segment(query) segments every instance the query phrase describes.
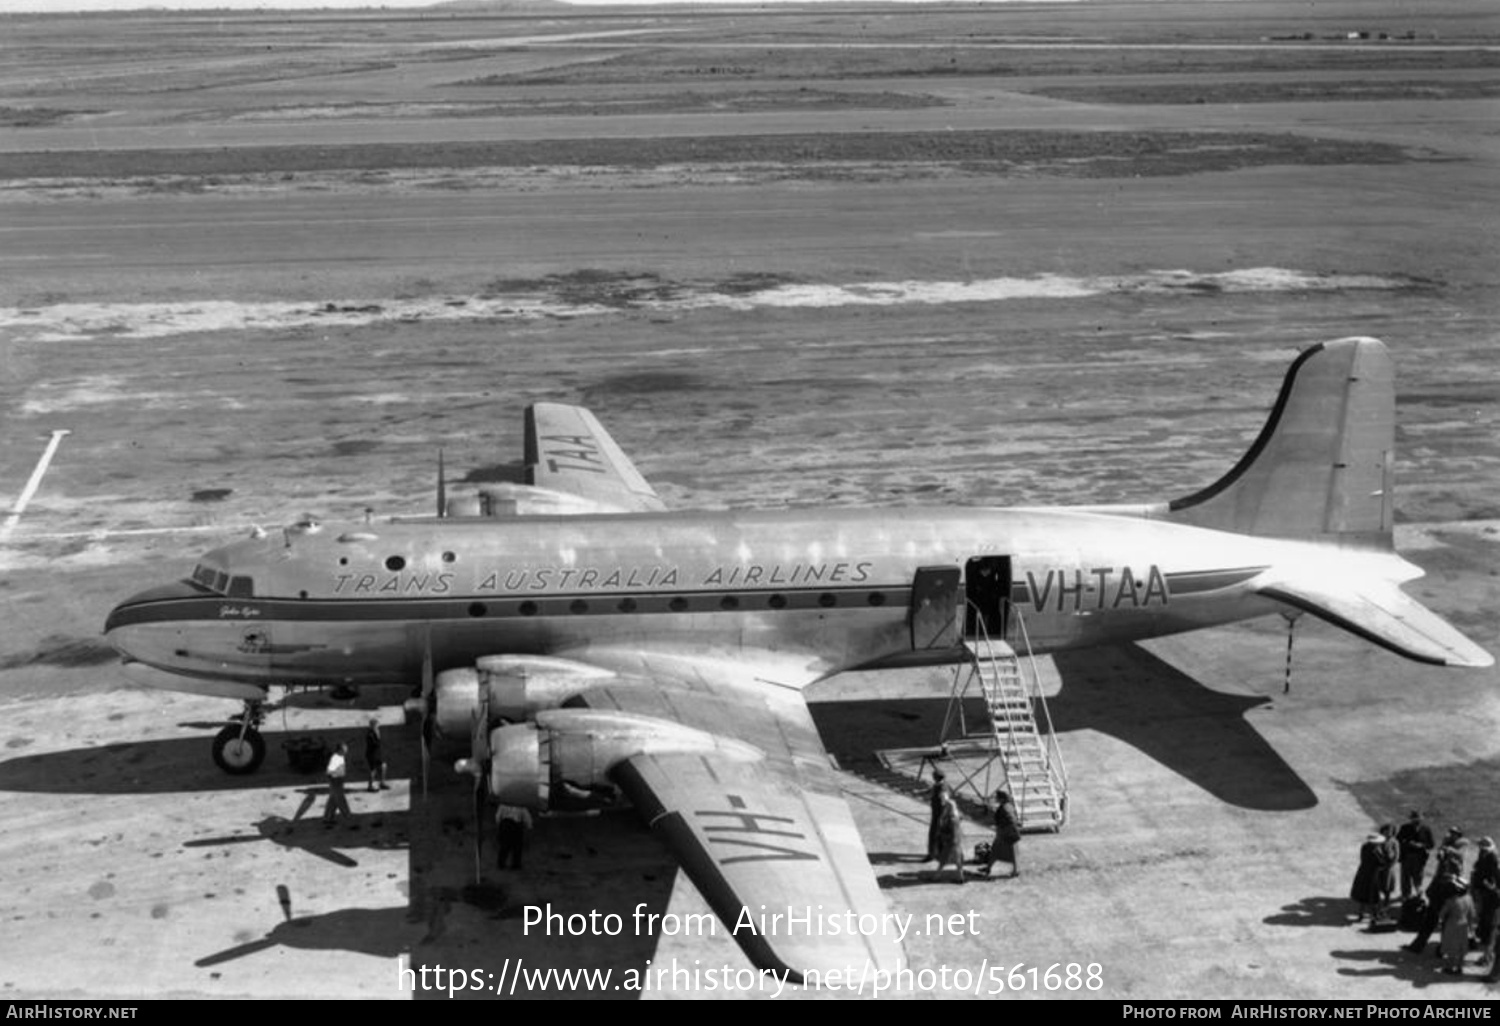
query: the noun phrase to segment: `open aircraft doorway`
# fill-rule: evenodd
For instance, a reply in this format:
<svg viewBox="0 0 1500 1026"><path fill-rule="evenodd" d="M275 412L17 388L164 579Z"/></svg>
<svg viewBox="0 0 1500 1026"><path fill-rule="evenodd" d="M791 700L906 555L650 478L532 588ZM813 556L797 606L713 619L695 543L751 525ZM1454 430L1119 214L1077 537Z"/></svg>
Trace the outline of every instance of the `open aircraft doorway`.
<svg viewBox="0 0 1500 1026"><path fill-rule="evenodd" d="M1007 636L1010 621L1011 560L1009 556L984 556L971 558L966 562L964 575L966 604L965 625L965 639L986 637L1002 640Z"/></svg>

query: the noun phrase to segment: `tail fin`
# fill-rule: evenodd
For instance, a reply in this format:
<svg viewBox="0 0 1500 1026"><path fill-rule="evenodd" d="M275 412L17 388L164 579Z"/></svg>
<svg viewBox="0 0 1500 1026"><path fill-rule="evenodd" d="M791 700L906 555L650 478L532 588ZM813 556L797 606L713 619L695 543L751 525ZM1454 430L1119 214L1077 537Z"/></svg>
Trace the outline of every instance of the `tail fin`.
<svg viewBox="0 0 1500 1026"><path fill-rule="evenodd" d="M1323 540L1352 547L1392 550L1392 472L1395 410L1392 360L1384 344L1374 338L1349 338L1320 344L1301 353L1290 367L1270 417L1252 447L1222 479L1200 491L1167 504L1165 518L1179 523L1259 536Z"/></svg>

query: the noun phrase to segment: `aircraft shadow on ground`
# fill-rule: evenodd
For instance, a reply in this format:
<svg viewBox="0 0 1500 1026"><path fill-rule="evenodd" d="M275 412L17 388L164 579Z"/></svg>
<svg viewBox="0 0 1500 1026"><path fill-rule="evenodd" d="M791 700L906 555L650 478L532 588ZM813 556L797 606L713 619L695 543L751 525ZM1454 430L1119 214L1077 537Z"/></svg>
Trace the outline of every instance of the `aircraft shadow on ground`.
<svg viewBox="0 0 1500 1026"><path fill-rule="evenodd" d="M192 839L183 843L184 848L213 848L262 842L269 842L288 849L300 850L345 868L358 866L357 860L346 853L347 849L365 848L379 850L403 849L409 846L408 813L388 810L355 813L331 826L322 821L322 810L326 797L326 788L307 788L304 797L292 818L269 816L257 823L254 830L212 837Z"/></svg>
<svg viewBox="0 0 1500 1026"><path fill-rule="evenodd" d="M1314 792L1245 718L1247 710L1270 702L1266 697L1225 694L1211 689L1135 644L1129 644L1055 655L1053 659L1064 686L1059 695L1049 700L1052 719L1058 733L1091 728L1127 743L1226 803L1258 811L1287 811L1309 809L1318 803Z"/></svg>
<svg viewBox="0 0 1500 1026"><path fill-rule="evenodd" d="M278 947L296 950L333 951L349 951L392 960L392 991L396 986L396 960L422 939L426 931L425 924L411 922L408 909L396 907L381 909L343 909L319 915L291 916L268 931L263 937L208 954L194 962L195 966L206 969L216 967Z"/></svg>
<svg viewBox="0 0 1500 1026"><path fill-rule="evenodd" d="M600 814L541 818L527 837L521 870L498 869L493 822L485 815L481 846L476 859L472 803L467 796L446 791L417 807L413 812L411 918L428 922L429 928L409 950L412 968L462 966L491 989L513 979L514 974L608 970L617 983L625 973L646 971L658 954L657 932L643 927L651 915L666 918L678 867L668 851L630 809ZM554 979L550 985L518 985L514 997L634 997L635 991L562 986ZM448 999L447 991L419 991L416 997ZM618 917L619 932L609 935L603 931L611 916ZM494 997L467 987L454 997ZM579 917L591 917L587 927Z"/></svg>
<svg viewBox="0 0 1500 1026"><path fill-rule="evenodd" d="M1053 656L1063 687L1048 703L1055 731L1060 735L1090 729L1118 738L1228 804L1259 811L1290 811L1315 807L1317 796L1244 717L1247 710L1269 702L1267 698L1215 692L1137 645L1121 645ZM949 699L832 701L811 703L812 714L829 749L846 769L866 773L876 750L936 747L941 739ZM970 724L983 723L982 707L975 701L965 705ZM984 819L983 806L968 807L960 796L966 814ZM1087 767L1072 765L1072 773L1087 773Z"/></svg>
<svg viewBox="0 0 1500 1026"><path fill-rule="evenodd" d="M658 936L632 928L635 910L666 915L677 870L671 856L632 813L541 820L532 834L524 872L500 872L494 868L493 823L479 821L485 842L476 870L472 792L434 757L429 798L414 798L410 813L357 811L350 824L325 831L319 819L325 791L320 776L294 769L281 743L306 736L348 740L355 753L351 802L358 811L363 769L358 763L360 728L266 734L268 758L257 775L227 777L209 759L211 736L118 744L12 758L0 764L0 790L65 794L147 794L279 788L299 791L298 807L226 834L188 842L196 846L272 843L359 872L358 850L407 845L410 896L407 908L347 909L303 915L292 900L263 936L199 956L199 967L225 966L271 948L353 951L394 960L409 954L411 967L464 966L488 981L503 979L523 958L527 969L643 971L657 955ZM1134 645L1057 659L1064 687L1049 704L1059 733L1093 729L1118 737L1227 802L1253 809L1302 809L1316 804L1310 790L1244 719L1245 711L1267 699L1216 693ZM831 751L847 768L870 770L880 749L930 747L938 743L949 701L941 699L812 703L812 714ZM627 926L617 937L541 935L523 921L526 906L570 914L617 915ZM420 794L420 752L415 725L386 732L392 780L409 777ZM911 865L881 886L913 886L943 879L928 868ZM1379 966L1350 972L1401 973L1405 964L1382 951L1347 955L1379 962ZM620 997L632 994L573 988L552 995ZM921 782L904 779L906 794L921 793ZM448 998L446 989L418 992L417 996ZM521 988L516 996L547 996ZM978 805L965 811L982 819Z"/></svg>
<svg viewBox="0 0 1500 1026"><path fill-rule="evenodd" d="M535 883L517 884L514 874L511 880L436 886L414 895L409 906L372 909L350 908L319 914L297 914L294 890L285 884L276 887L283 918L261 937L203 955L192 963L202 969L216 968L276 948L307 951L343 951L391 960L391 992L403 987L417 997L489 996L476 989L478 980L496 983L507 978L508 965L523 956L533 969L544 971L549 967L572 970L583 963L575 942L527 938L511 941L495 934L521 933L524 916L516 895L539 889ZM460 906L473 913L465 929L450 931L450 923ZM424 966L431 970L444 965L445 975L420 975ZM664 911L665 895L646 905ZM636 960L642 966L650 956L649 946ZM410 967L413 975L403 982L400 969ZM518 986L517 996L537 996ZM614 910L627 917L629 908Z"/></svg>
<svg viewBox="0 0 1500 1026"><path fill-rule="evenodd" d="M670 854L630 810L594 816L543 818L531 833L523 872L497 870L491 807L476 822L471 779L455 775L445 750L433 753L427 798L421 797L421 751L415 724L385 731L390 781L410 780L410 809L366 810L361 728L264 734L269 753L261 770L243 778L222 773L210 760L211 736L116 744L21 756L0 763L0 789L18 792L91 795L292 790L297 796L285 812L184 842L185 847L207 849L243 845L275 845L352 872L363 872L361 851L407 848L409 903L405 908L349 908L313 914L298 908L292 891L280 921L266 924L264 935L197 957L196 967L229 974L234 963L272 949L339 950L390 958L393 987L403 954L412 968L458 966L481 973L473 980L498 981L524 964L526 971L607 969L616 974L646 971L658 948L657 931L637 931L635 913L666 917L678 868ZM319 772L294 769L281 742L311 736L351 743L350 819L326 829L321 818L328 791ZM523 921L526 905L572 914L617 915L626 926L617 936L540 935ZM520 985L514 996L631 997L634 993L554 986L541 990ZM414 997L449 999L447 988L415 991ZM476 824L482 841L476 863ZM494 996L468 991L453 996ZM296 886L295 873L281 889Z"/></svg>
<svg viewBox="0 0 1500 1026"><path fill-rule="evenodd" d="M305 770L294 768L283 744L294 739L320 738L331 748L339 739L348 742L353 756L353 784L361 787L363 767L358 758L363 749L363 728L262 733L268 750L262 767L254 773L239 777L222 772L211 759L213 735L156 741L127 742L14 757L0 763L0 790L60 794L154 794L175 792L226 791L295 786L321 779L321 765ZM402 730L386 730L387 747ZM394 753L388 757L396 765Z"/></svg>
<svg viewBox="0 0 1500 1026"><path fill-rule="evenodd" d="M194 966L230 974L233 963L276 948L311 951L343 951L390 959L393 994L401 968L414 971L406 990L417 998L450 999L449 983L462 986L452 997L484 997L518 972L609 970L618 981L623 973L647 971L659 945L654 931L638 929L643 916L667 917L677 868L671 856L632 811L539 819L527 838L522 870L499 869L491 806L477 816L466 780L433 782L426 799L415 793L409 810L359 811L362 788L352 788L353 815L330 828L321 821L327 791L321 784L304 787L297 808L225 834L186 841L184 847L206 849L235 845L269 844L361 874L361 851L407 849L406 907L346 908L317 914L305 908L297 893L300 861L294 856L276 889L282 916L261 936L197 957ZM602 936L595 925L582 933L527 923L528 906L534 915L591 916L594 925L613 914L624 927L614 936ZM520 983L513 992L516 997L587 996L593 990L561 987L554 978L549 984ZM632 991L610 991L600 997L631 997ZM459 966L465 978L449 975Z"/></svg>

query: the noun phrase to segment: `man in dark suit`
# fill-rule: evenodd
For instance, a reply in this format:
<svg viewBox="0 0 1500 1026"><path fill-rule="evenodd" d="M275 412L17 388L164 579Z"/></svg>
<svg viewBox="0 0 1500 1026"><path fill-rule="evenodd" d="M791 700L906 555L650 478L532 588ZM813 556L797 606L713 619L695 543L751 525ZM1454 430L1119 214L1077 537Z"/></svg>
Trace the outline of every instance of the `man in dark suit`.
<svg viewBox="0 0 1500 1026"><path fill-rule="evenodd" d="M1427 861L1430 853L1435 845L1435 839L1430 827L1423 821L1420 811L1412 810L1407 821L1398 829L1397 838L1400 848L1400 883L1403 902L1420 892Z"/></svg>
<svg viewBox="0 0 1500 1026"><path fill-rule="evenodd" d="M927 844L926 861L933 861L939 857L939 830L945 804L952 793L945 781L945 774L939 770L934 772L933 783L929 792L930 818Z"/></svg>

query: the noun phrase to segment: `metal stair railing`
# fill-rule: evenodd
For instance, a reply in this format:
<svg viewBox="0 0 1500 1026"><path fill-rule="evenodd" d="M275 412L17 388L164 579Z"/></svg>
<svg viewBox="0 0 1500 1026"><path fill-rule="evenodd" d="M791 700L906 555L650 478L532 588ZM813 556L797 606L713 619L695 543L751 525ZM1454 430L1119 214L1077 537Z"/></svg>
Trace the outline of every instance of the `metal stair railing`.
<svg viewBox="0 0 1500 1026"><path fill-rule="evenodd" d="M1036 704L1041 710L1043 722L1037 733L1044 747L1045 763L1057 801L1055 829L1059 831L1067 819L1068 785L1068 775L1065 761L1055 731L1045 693L1041 686L1035 656L1023 617L1019 609L1012 605L1010 609L1012 632L1020 644L1011 646L1016 653L1024 652L1030 667Z"/></svg>
<svg viewBox="0 0 1500 1026"><path fill-rule="evenodd" d="M1016 646L1007 641L995 642L990 636L984 615L975 616L976 638L967 644L971 655L971 678L977 674L990 722L990 763L999 759L1007 790L1016 806L1022 829L1060 829L1066 817L1065 767L1052 728L1050 714L1039 686L1029 686ZM1039 682L1035 660L1019 611L1014 611L1015 637L1029 659L1032 683ZM1040 706L1046 733L1044 737L1035 712ZM987 781L984 798L991 797Z"/></svg>
<svg viewBox="0 0 1500 1026"><path fill-rule="evenodd" d="M953 781L950 785L955 794L969 791L980 804L987 804L994 790L993 767L998 760L1006 789L1011 787L1004 752L993 715L989 715L990 704L976 643L965 638L963 645L967 658L956 667L937 758L952 761L948 769ZM989 722L982 733L970 730L963 703L975 678L980 680L981 697L984 701ZM985 643L985 652L989 651L987 628L981 615L976 618L977 628ZM977 752L984 757L976 763L971 757Z"/></svg>

